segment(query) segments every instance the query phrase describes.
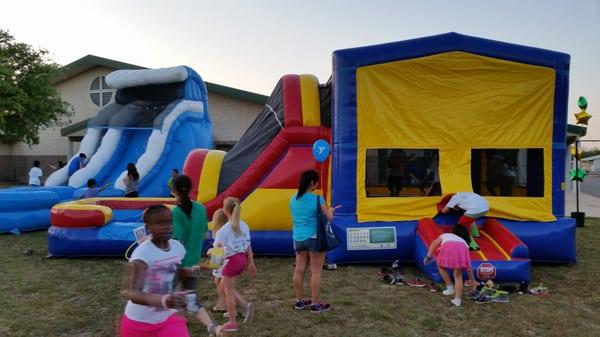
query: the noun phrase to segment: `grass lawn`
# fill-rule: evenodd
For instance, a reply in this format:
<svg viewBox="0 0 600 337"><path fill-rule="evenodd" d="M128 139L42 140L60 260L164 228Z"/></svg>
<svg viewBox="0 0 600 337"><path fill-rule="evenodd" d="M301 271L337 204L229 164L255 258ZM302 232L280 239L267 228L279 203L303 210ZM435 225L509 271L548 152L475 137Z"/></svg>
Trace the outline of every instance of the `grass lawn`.
<svg viewBox="0 0 600 337"><path fill-rule="evenodd" d="M379 267L374 265L343 266L334 271L324 273L324 297L335 307L332 311L319 315L291 310L293 295L291 281L293 258L257 258L259 277L252 281L244 279L240 282L244 294L257 303L257 311L254 323L243 327L236 335L241 336L600 336L600 291L596 287L600 273L600 219L587 218L586 227L577 230L579 264L557 266L533 265L533 285L542 282L549 287L550 295L544 298L527 295L511 295L511 303L477 305L469 300L462 308L451 307L448 298L424 289L385 285L377 274ZM118 293L123 284L124 259L45 259L47 252L46 231L18 235L0 235L0 336L71 336L88 337L115 336L119 319L125 303ZM199 291L207 307L214 305L217 296L208 275L201 280ZM206 336L205 330L196 322L191 322L192 336ZM420 275L414 266L407 266L407 273ZM27 256L22 253L27 249L33 249L33 256Z"/></svg>

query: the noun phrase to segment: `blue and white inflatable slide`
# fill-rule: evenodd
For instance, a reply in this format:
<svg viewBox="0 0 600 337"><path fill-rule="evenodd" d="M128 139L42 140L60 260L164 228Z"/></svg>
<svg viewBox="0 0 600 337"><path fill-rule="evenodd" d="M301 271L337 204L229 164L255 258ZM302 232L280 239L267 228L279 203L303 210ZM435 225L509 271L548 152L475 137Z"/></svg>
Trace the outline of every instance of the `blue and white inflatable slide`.
<svg viewBox="0 0 600 337"><path fill-rule="evenodd" d="M104 195L111 196L123 195L124 188L123 181L128 163L134 163L140 175L138 187L140 196L149 197L169 196L167 182L173 168L181 168L188 153L195 148L212 148L212 126L208 111L208 100L206 87L201 77L193 70L185 65L171 68L115 71L106 77L107 84L117 90L114 103L108 105L89 121L87 131L81 143L79 151L66 166L50 175L43 188L19 188L0 191L0 233L46 228L50 225L49 210L55 203L75 198L83 192L76 190L86 186L88 179L93 178L101 185L108 183L113 187ZM87 156L87 165L69 176L69 166L78 159L79 152Z"/></svg>

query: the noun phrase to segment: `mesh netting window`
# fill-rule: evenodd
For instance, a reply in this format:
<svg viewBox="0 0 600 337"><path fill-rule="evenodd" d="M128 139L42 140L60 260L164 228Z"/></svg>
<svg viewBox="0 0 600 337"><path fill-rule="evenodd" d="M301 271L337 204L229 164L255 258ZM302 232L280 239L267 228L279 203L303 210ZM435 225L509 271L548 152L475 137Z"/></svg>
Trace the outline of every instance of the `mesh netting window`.
<svg viewBox="0 0 600 337"><path fill-rule="evenodd" d="M366 174L365 185L367 193L367 197L404 197L427 196L437 196L441 195L441 187L439 175L438 149L367 149L366 166Z"/></svg>

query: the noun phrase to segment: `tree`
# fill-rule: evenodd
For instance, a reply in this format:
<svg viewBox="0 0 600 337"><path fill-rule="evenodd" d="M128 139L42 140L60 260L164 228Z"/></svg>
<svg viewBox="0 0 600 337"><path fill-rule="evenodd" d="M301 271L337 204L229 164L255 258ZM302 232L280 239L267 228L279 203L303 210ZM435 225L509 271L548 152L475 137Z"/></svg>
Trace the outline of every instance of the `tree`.
<svg viewBox="0 0 600 337"><path fill-rule="evenodd" d="M585 158L593 156L600 155L600 149L596 147L594 147L594 148L586 150L585 149L582 153L582 158Z"/></svg>
<svg viewBox="0 0 600 337"><path fill-rule="evenodd" d="M42 49L38 50L27 44L16 42L9 32L0 29L0 141L6 143L25 142L30 145L39 143L39 132L44 128L61 125L61 118L72 114L72 109L70 105L62 100L51 81L57 73L59 66L48 59L48 51Z"/></svg>

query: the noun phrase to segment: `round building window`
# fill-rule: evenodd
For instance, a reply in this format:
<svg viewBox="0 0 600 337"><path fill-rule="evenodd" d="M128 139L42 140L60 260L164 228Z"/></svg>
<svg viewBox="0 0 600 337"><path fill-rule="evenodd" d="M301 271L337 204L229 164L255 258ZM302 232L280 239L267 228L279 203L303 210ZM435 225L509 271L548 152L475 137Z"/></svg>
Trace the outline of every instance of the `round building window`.
<svg viewBox="0 0 600 337"><path fill-rule="evenodd" d="M100 76L95 78L92 82L90 86L90 97L93 103L98 106L102 107L106 105L111 101L113 94L114 90L109 87L106 83L104 76Z"/></svg>

